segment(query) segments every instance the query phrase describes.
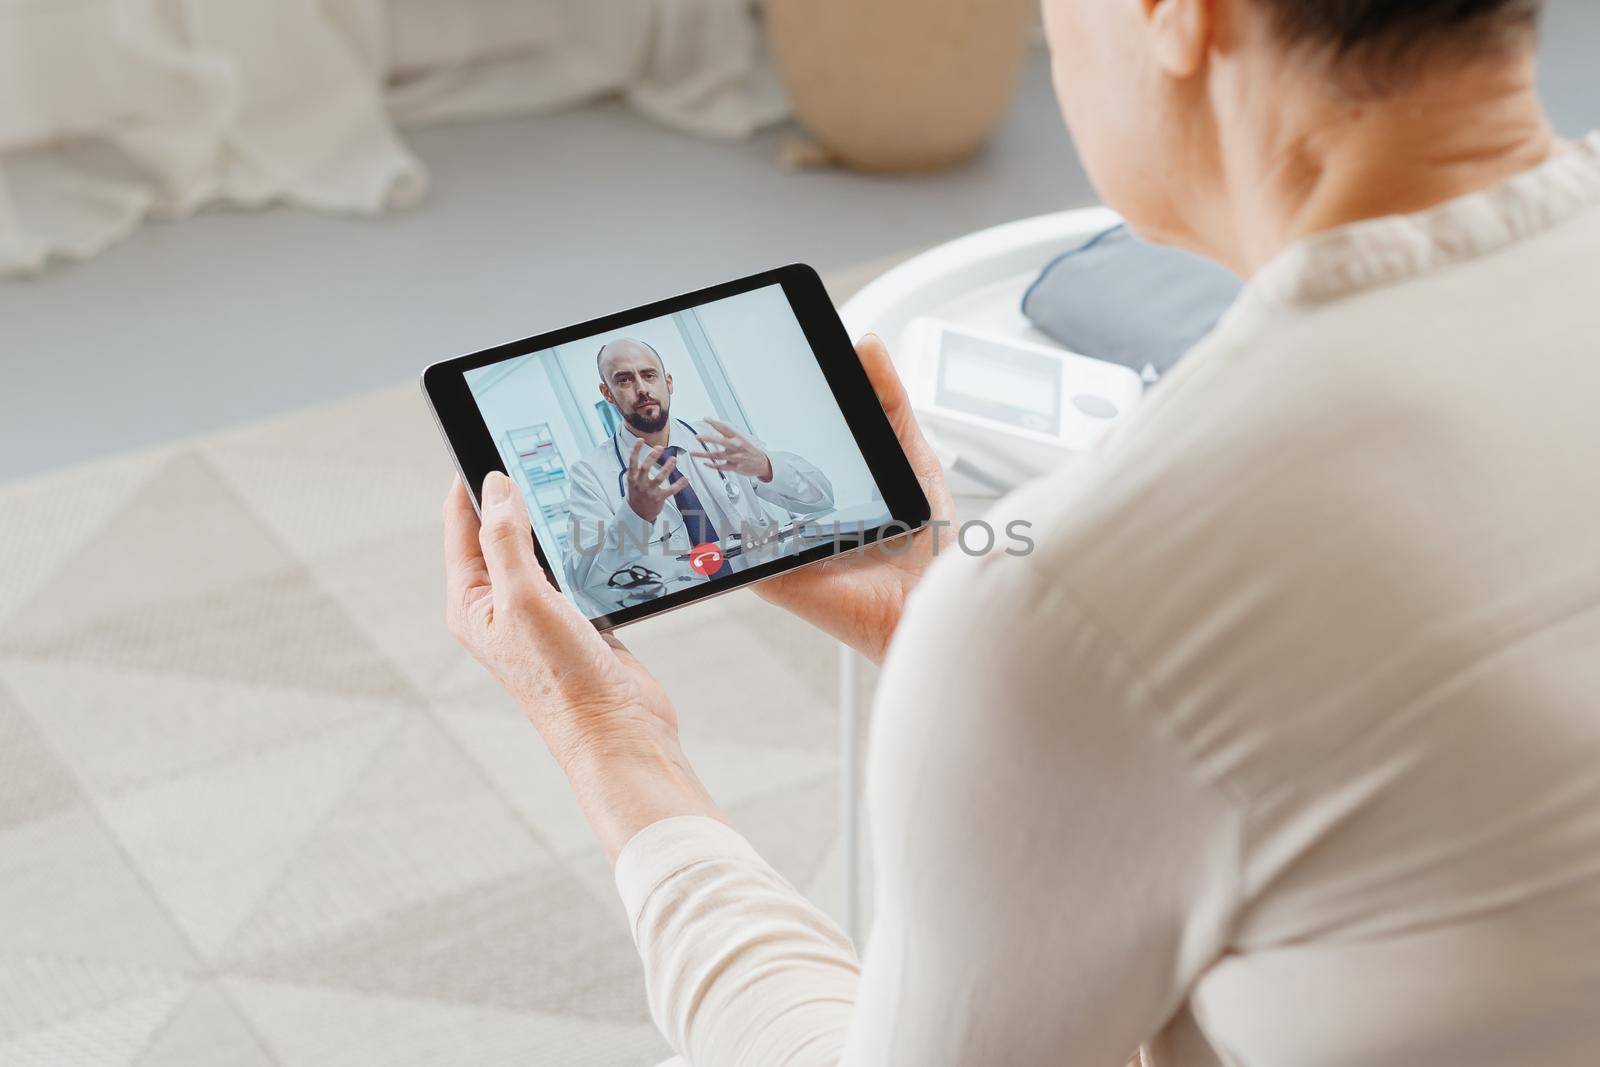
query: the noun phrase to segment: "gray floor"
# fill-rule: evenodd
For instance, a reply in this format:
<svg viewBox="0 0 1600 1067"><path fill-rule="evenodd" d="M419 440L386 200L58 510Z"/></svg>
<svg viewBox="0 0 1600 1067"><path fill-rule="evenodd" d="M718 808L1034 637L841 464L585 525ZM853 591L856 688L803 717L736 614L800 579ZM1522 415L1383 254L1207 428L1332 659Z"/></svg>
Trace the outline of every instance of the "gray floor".
<svg viewBox="0 0 1600 1067"><path fill-rule="evenodd" d="M781 131L735 145L679 137L611 104L562 115L434 129L412 139L433 174L433 193L419 210L379 220L332 218L294 210L211 214L176 225L154 224L92 263L53 270L38 280L0 284L0 480L394 383L416 373L428 362L778 263L801 260L828 271L930 244L989 224L1089 202L1093 197L1057 117L1042 53L1030 65L1016 106L989 151L969 165L943 175L906 179L833 172L784 173L773 165ZM1570 134L1600 125L1600 100L1591 60L1600 47L1600 1L1552 0L1545 84L1558 125Z"/></svg>
<svg viewBox="0 0 1600 1067"><path fill-rule="evenodd" d="M420 209L378 220L331 218L294 210L211 214L179 224L150 226L97 260L0 288L0 334L13 377L0 395L0 478L211 428L401 380L429 362L797 259L830 270L936 242L996 222L1083 202L1092 197L1055 114L1043 61L1033 64L1018 106L990 151L969 166L929 178L895 179L832 171L785 173L774 164L782 130L745 143L713 143L676 135L614 104L548 117L436 128L411 139L433 175L432 193Z"/></svg>

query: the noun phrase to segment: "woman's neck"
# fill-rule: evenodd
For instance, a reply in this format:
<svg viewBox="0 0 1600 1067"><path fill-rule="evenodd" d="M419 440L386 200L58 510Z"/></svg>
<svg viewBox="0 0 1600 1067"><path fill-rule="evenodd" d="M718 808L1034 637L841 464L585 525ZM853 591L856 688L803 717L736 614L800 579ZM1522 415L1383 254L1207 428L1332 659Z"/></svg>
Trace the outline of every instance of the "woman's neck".
<svg viewBox="0 0 1600 1067"><path fill-rule="evenodd" d="M1315 234L1365 219L1416 212L1501 183L1548 160L1560 146L1535 92L1532 54L1461 68L1424 78L1402 91L1379 98L1337 101L1319 87L1280 95L1270 113L1257 115L1268 134L1225 154L1241 181L1228 183L1242 192L1234 198L1231 266L1248 277L1286 248Z"/></svg>

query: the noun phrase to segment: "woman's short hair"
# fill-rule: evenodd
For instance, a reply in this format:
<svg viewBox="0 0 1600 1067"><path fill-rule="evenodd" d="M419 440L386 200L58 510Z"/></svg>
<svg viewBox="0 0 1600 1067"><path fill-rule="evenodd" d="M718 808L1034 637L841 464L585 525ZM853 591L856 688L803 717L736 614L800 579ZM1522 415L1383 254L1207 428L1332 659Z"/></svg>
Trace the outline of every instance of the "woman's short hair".
<svg viewBox="0 0 1600 1067"><path fill-rule="evenodd" d="M1401 73L1425 55L1447 49L1458 55L1486 50L1528 37L1537 24L1545 0L1258 0L1272 10L1280 29L1290 41L1330 53L1334 59L1376 75Z"/></svg>

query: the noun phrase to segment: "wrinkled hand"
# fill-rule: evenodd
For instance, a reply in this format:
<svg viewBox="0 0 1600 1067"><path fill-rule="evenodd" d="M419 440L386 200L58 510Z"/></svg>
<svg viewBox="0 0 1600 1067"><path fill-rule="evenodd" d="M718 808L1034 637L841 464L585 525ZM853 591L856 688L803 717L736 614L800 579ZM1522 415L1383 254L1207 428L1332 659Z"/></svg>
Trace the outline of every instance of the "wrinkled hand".
<svg viewBox="0 0 1600 1067"><path fill-rule="evenodd" d="M769 483L773 477L773 468L768 454L747 437L728 424L719 420L707 418L705 422L717 430L718 434L695 434L697 438L707 450L690 452L691 456L702 460L717 470L745 475Z"/></svg>
<svg viewBox="0 0 1600 1067"><path fill-rule="evenodd" d="M602 636L549 581L536 557L527 507L512 481L496 471L485 478L481 527L462 481L456 480L445 503L446 620L455 637L503 686L537 728L570 782L582 810L612 860L635 833L656 821L684 814L723 818L685 758L678 742L676 714L664 691L639 661L611 635Z"/></svg>
<svg viewBox="0 0 1600 1067"><path fill-rule="evenodd" d="M559 760L580 748L643 729L676 731L676 717L669 700L645 668L615 638L601 634L548 580L535 554L529 514L519 491L507 476L494 472L484 481L482 526L458 477L445 502L446 621L454 637L495 677L531 719Z"/></svg>
<svg viewBox="0 0 1600 1067"><path fill-rule="evenodd" d="M938 459L917 425L909 397L880 338L868 334L855 349L931 507L931 524L906 538L897 538L768 580L754 587L759 595L814 624L880 664L909 595L936 556L941 527L955 522L955 508Z"/></svg>
<svg viewBox="0 0 1600 1067"><path fill-rule="evenodd" d="M654 448L645 453L645 441L636 441L630 454L626 481L628 502L631 509L647 523L653 524L659 516L667 500L675 496L689 485L687 479L681 479L674 485L669 479L677 464L677 455L672 456L666 463L656 467L656 463L662 453L662 449Z"/></svg>

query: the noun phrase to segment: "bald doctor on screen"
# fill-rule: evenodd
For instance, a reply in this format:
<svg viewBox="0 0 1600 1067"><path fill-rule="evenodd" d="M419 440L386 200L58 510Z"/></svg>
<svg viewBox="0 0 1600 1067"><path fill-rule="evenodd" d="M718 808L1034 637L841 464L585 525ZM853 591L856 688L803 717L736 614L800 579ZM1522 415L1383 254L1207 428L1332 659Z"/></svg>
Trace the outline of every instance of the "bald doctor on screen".
<svg viewBox="0 0 1600 1067"><path fill-rule="evenodd" d="M663 557L678 557L698 546L740 534L745 525L766 527L774 521L760 501L770 502L795 517L815 516L834 507L832 483L815 465L793 453L771 452L724 422L707 418L701 426L671 415L673 380L658 352L641 340L619 339L602 346L597 358L601 393L621 416L623 428L572 468L570 508L575 530L572 572L580 588L604 585L615 573L636 563L660 570Z"/></svg>

